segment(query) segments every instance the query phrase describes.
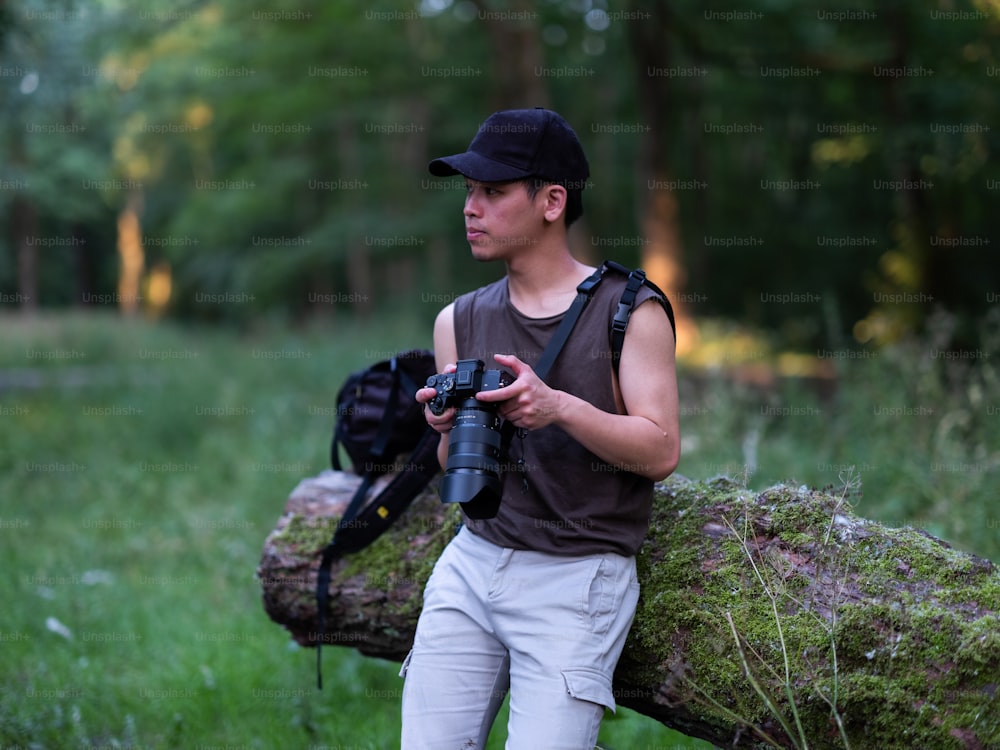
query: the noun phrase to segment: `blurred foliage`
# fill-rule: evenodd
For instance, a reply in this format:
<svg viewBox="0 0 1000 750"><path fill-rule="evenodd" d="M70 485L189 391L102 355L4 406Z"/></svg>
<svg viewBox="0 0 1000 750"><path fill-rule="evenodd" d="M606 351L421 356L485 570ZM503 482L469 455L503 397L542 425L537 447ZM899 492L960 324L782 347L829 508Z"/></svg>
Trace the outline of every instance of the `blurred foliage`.
<svg viewBox="0 0 1000 750"><path fill-rule="evenodd" d="M791 0L757 0L747 3L641 0L615 6L599 0L381 2L369 7L347 3L204 0L163 4L26 0L4 6L0 18L0 88L0 187L0 303L13 307L32 295L41 306L116 303L116 218L130 198L140 197L146 271L170 269L170 315L203 320L237 320L396 309L431 318L443 299L497 275L499 268L470 268L460 220L461 191L454 181L430 179L424 166L431 157L462 150L486 115L500 107L544 105L560 110L575 126L593 163L584 227L573 237L580 255L592 261L606 255L638 264L645 249L638 207L647 191L669 188L679 201L686 283L683 300L694 317L733 317L777 332L787 347L837 347L892 340L923 327L932 310L943 308L962 320L949 347L975 346L977 318L994 303L990 209L1000 182L995 158L1000 10L994 1L853 2L850 8L804 6ZM653 143L663 147L671 181L666 186L648 184L642 162ZM653 95L665 116L662 129L643 122L643 97ZM35 288L24 270L27 257L37 264ZM644 50L637 38L660 40Z"/></svg>

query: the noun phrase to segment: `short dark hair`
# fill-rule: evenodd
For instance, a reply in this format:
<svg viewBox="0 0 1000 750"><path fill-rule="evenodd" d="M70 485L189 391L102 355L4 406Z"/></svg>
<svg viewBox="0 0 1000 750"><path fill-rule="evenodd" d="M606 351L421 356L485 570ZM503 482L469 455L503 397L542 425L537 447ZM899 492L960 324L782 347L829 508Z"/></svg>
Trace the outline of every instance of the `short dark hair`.
<svg viewBox="0 0 1000 750"><path fill-rule="evenodd" d="M567 189L567 202L564 217L566 227L570 226L583 215L582 187L572 187L563 183L535 177L530 177L522 180L530 200L534 200L540 189L549 184L559 184Z"/></svg>

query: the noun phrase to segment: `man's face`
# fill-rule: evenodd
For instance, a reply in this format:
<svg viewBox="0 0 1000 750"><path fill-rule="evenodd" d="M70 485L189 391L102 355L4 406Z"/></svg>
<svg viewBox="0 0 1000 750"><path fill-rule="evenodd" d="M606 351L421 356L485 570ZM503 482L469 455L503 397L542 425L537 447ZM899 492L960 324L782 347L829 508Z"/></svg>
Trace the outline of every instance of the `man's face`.
<svg viewBox="0 0 1000 750"><path fill-rule="evenodd" d="M534 199L529 197L525 183L521 181L496 183L487 183L466 179L467 194L464 209L466 236L475 258L482 260L505 259L531 248L537 243L544 224L544 214L540 192Z"/></svg>

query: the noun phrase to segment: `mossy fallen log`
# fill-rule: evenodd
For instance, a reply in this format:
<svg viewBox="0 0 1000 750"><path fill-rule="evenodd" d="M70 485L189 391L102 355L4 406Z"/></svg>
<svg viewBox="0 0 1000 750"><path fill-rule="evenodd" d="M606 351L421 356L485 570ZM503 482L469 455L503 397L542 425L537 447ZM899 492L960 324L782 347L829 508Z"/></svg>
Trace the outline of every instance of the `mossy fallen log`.
<svg viewBox="0 0 1000 750"><path fill-rule="evenodd" d="M894 529L856 516L845 494L780 485L755 493L724 477L702 483L674 477L657 486L654 518L638 559L642 595L633 628L614 680L618 702L682 732L724 747L982 750L1000 746L1000 572L991 562L957 550L917 529ZM325 643L351 647L372 656L401 661L410 647L425 583L435 560L460 523L457 509L441 504L432 485L390 531L364 551L334 564ZM288 499L285 512L266 541L258 571L266 612L302 645L316 646L315 580L319 554L359 480L351 474L326 472L302 481Z"/></svg>

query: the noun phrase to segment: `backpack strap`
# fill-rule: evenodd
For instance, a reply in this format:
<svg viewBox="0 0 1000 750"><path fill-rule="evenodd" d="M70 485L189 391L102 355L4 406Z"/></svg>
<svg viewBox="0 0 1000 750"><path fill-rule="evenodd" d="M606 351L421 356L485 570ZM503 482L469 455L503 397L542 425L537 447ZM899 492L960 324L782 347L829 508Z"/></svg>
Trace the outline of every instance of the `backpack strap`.
<svg viewBox="0 0 1000 750"><path fill-rule="evenodd" d="M374 481L373 474L367 473L363 475L362 480L344 513L339 520L332 539L323 550L317 574L316 600L317 604L317 635L316 639L317 657L317 687L322 690L321 663L322 644L325 639L325 620L329 599L329 588L332 563L345 553L337 543L345 528L349 528L357 515Z"/></svg>
<svg viewBox="0 0 1000 750"><path fill-rule="evenodd" d="M672 307L666 295L652 282L647 278L645 272L641 268L630 269L614 261L606 260L603 265L610 269L627 275L626 285L610 325L610 335L612 362L615 374L617 376L627 326L634 307L636 297L642 286L646 286L653 291L668 317L674 336L675 348L676 346L676 328L675 319Z"/></svg>
<svg viewBox="0 0 1000 750"><path fill-rule="evenodd" d="M322 690L321 655L325 632L325 622L329 601L329 587L333 562L346 554L359 551L367 546L389 528L441 470L436 456L440 435L428 425L405 466L369 504L364 505L375 478L371 473L366 473L338 523L332 539L323 550L317 574L316 602L317 606L317 687Z"/></svg>
<svg viewBox="0 0 1000 750"><path fill-rule="evenodd" d="M592 298L594 291L602 280L602 269L598 268L594 273L577 286L577 295L563 319L547 345L534 369L535 374L542 380L544 380L570 335L584 309Z"/></svg>
<svg viewBox="0 0 1000 750"><path fill-rule="evenodd" d="M534 369L535 373L543 382L588 303L592 299L594 291L602 280L602 268L598 267L594 273L578 285L576 297L543 351ZM501 437L501 451L505 453L517 430L511 422L505 420L500 429Z"/></svg>
<svg viewBox="0 0 1000 750"><path fill-rule="evenodd" d="M329 599L329 587L332 563L345 554L360 551L382 534L402 513L440 470L437 459L438 432L427 426L405 467L390 482L374 501L366 506L369 492L378 474L366 471L361 474L361 481L338 523L331 540L323 550L317 574L316 601L317 605L317 686L322 690L321 655L325 631L325 620ZM369 452L372 458L382 458L395 428L398 401L403 388L409 393L413 393L420 387L399 364L397 355L388 360L392 378L387 402L375 439ZM339 434L335 434L331 452L331 464L335 470L342 470L338 452Z"/></svg>

